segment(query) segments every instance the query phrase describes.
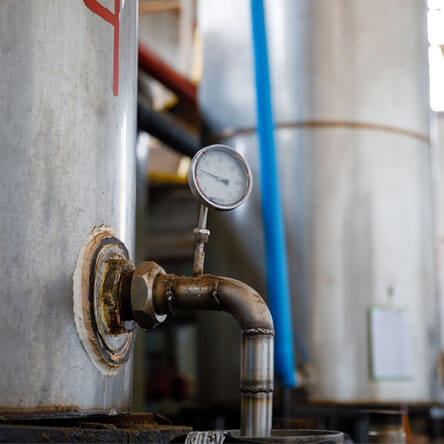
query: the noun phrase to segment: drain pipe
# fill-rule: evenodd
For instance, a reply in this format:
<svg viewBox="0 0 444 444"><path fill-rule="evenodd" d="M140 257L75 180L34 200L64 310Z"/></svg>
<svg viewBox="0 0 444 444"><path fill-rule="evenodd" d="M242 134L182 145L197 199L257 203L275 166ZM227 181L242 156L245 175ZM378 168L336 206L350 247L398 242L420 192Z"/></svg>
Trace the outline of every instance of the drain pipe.
<svg viewBox="0 0 444 444"><path fill-rule="evenodd" d="M163 321L167 315L173 315L180 310L209 310L224 311L231 314L239 323L242 335L241 348L241 376L240 380L241 402L241 436L258 437L270 437L272 424L273 366L274 325L268 308L261 296L249 286L237 280L210 275L187 277L166 274L162 268L153 262L145 262L133 273L131 294L132 316L142 328L149 329Z"/></svg>

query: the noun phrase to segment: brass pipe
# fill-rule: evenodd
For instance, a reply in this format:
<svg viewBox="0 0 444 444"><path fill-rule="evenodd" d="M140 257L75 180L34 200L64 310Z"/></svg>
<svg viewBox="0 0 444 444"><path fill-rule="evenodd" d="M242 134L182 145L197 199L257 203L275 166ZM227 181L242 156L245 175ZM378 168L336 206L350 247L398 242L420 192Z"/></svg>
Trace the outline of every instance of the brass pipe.
<svg viewBox="0 0 444 444"><path fill-rule="evenodd" d="M241 402L241 436L266 437L271 435L273 382L273 343L274 329L272 317L267 306L262 298L255 290L243 283L232 279L210 275L191 277L181 277L170 274L159 274L155 279L153 286L153 301L155 312L161 315L173 314L179 310L210 310L225 311L231 314L238 322L241 328L242 339L241 344L241 376L240 380Z"/></svg>

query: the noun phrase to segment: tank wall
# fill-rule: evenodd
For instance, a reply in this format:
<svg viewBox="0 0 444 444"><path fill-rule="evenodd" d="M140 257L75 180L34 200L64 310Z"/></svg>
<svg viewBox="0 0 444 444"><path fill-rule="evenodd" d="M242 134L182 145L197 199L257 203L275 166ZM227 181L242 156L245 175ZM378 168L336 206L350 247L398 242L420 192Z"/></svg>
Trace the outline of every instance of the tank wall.
<svg viewBox="0 0 444 444"><path fill-rule="evenodd" d="M436 231L435 229L436 237L437 268L438 272L438 297L441 323L440 326L440 338L441 350L444 345L444 288L444 204L443 200L444 192L444 112L434 113L432 121L432 132L434 145L435 163L434 177L435 181L434 185L436 210Z"/></svg>
<svg viewBox="0 0 444 444"><path fill-rule="evenodd" d="M278 124L303 121L347 121L378 124L402 128L429 137L429 112L426 14L425 1L397 0L387 3L380 0L371 2L338 0L327 2L320 0L295 2L285 0L278 2L266 1L267 26L275 119ZM204 37L204 75L199 88L200 104L214 131L218 134L224 131L256 127L254 77L249 2L232 0L210 2L201 2L199 10L199 27Z"/></svg>
<svg viewBox="0 0 444 444"><path fill-rule="evenodd" d="M0 328L0 409L4 411L74 413L92 411L126 410L130 402L131 380L131 362L116 377L103 377L93 365L81 344L73 320L72 275L78 253L89 231L95 226L103 224L111 226L133 255L134 245L136 69L137 65L137 1L122 1L120 12L118 94L113 93L114 27L88 8L83 1L59 0L0 0L0 35L1 55L0 86L0 208L0 264L0 299L2 304ZM101 2L113 13L114 1Z"/></svg>
<svg viewBox="0 0 444 444"><path fill-rule="evenodd" d="M424 2L342 1L267 2L267 27L281 184L285 215L293 307L294 328L306 346L315 382L311 392L312 399L338 401L426 401L434 398L438 340L435 289L429 126L426 23ZM257 222L260 217L259 178L257 152L254 81L248 2L225 1L202 5L199 18L204 42L204 75L200 92L200 102L219 140L232 145L247 156L252 167L255 187L249 204L229 214L214 214L210 220L213 228L207 257L222 253L212 261L211 272L226 274L245 281L263 293L265 289L262 228ZM414 357L413 379L406 381L374 381L369 376L367 310L374 305L391 305L408 308L411 318L412 348ZM211 359L217 359L215 350L224 344L222 337L211 352ZM211 328L210 322L202 321L202 330L208 334ZM226 349L219 357L222 370ZM228 249L227 238L236 240ZM223 377L215 371L214 382Z"/></svg>

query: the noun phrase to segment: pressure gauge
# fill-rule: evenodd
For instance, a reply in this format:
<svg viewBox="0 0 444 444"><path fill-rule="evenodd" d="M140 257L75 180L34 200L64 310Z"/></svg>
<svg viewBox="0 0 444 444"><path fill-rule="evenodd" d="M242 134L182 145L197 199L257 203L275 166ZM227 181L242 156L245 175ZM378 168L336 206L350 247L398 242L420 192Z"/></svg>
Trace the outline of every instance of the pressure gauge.
<svg viewBox="0 0 444 444"><path fill-rule="evenodd" d="M232 148L224 145L211 145L200 150L194 157L190 166L188 181L192 192L205 206L220 210L232 210L245 202L249 195L252 187L252 181L250 169L244 158Z"/></svg>

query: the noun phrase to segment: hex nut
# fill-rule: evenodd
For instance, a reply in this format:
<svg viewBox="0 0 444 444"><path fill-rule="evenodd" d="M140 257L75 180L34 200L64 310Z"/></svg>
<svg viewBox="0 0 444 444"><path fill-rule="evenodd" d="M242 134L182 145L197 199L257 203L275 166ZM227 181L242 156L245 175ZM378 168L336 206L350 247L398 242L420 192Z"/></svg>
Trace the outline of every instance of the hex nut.
<svg viewBox="0 0 444 444"><path fill-rule="evenodd" d="M202 242L206 243L208 240L210 233L209 229L199 228L200 227L193 229L194 239L197 242Z"/></svg>
<svg viewBox="0 0 444 444"><path fill-rule="evenodd" d="M131 302L133 318L141 328L148 330L156 327L166 319L168 315L160 315L156 313L153 301L153 288L156 277L160 274L165 274L164 269L154 262L143 262L140 266L136 268L132 276L131 289Z"/></svg>
<svg viewBox="0 0 444 444"><path fill-rule="evenodd" d="M134 330L135 326L133 321L124 320L124 315L122 311L122 300L128 296L122 292L121 284L124 279L128 279L133 272L134 268L132 261L125 259L110 259L104 262L103 277L98 279L101 285L99 287L99 295L97 311L99 315L98 321L104 333L112 335L119 335Z"/></svg>

